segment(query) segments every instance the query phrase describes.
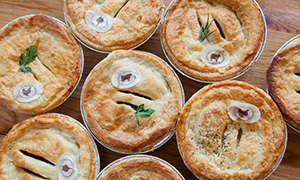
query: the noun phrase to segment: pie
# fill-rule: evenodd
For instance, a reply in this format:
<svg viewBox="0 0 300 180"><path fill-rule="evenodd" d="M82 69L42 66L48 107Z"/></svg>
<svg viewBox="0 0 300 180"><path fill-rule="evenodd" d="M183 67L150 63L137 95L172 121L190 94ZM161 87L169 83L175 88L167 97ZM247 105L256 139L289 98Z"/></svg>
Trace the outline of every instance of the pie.
<svg viewBox="0 0 300 180"><path fill-rule="evenodd" d="M94 68L88 76L83 86L81 97L82 111L83 118L88 126L101 144L112 150L122 153L134 153L143 152L155 149L169 138L174 133L178 115L184 101L183 92L180 82L176 75L168 65L164 61L150 53L134 50L116 50L110 54L98 64ZM146 116L135 112L144 112L138 111L139 107L145 111L148 109L155 111Z"/></svg>
<svg viewBox="0 0 300 180"><path fill-rule="evenodd" d="M286 147L287 133L286 126L280 111L269 95L257 87L242 81L220 81L206 86L193 96L185 105L179 116L176 132L179 150L184 162L194 175L202 179L262 179L270 175L276 168L283 156Z"/></svg>
<svg viewBox="0 0 300 180"><path fill-rule="evenodd" d="M37 179L60 179L93 180L96 175L96 167L101 165L96 164L96 158L99 158L97 149L93 148L97 146L92 144L93 140L87 133L83 126L79 123L67 116L59 114L41 114L27 119L13 127L5 137L0 146L0 179L4 180L19 179L28 179L32 180Z"/></svg>
<svg viewBox="0 0 300 180"><path fill-rule="evenodd" d="M42 113L52 109L57 106L65 100L75 88L81 76L83 63L82 61L81 48L66 26L61 23L52 17L41 14L31 15L21 17L7 24L0 32L0 105L15 112L34 114ZM35 48L37 50L32 54L36 56L33 61L26 64L26 68L30 68L32 70L25 73L21 68L19 61L22 54L26 57L30 56L26 49L30 50Z"/></svg>
<svg viewBox="0 0 300 180"><path fill-rule="evenodd" d="M130 155L132 156L127 156L117 160L109 165L101 171L97 179L98 180L154 180L181 180L185 179L182 176L173 166L161 159L153 156L145 155Z"/></svg>
<svg viewBox="0 0 300 180"><path fill-rule="evenodd" d="M161 33L161 39L164 51L171 63L183 74L195 80L203 82L214 82L222 80L234 78L242 74L249 69L258 58L264 46L264 42L266 38L266 26L262 12L256 2L252 0L175 0L168 9L162 24ZM208 32L206 36L200 36L200 32L204 32Z"/></svg>
<svg viewBox="0 0 300 180"><path fill-rule="evenodd" d="M270 95L274 100L276 102L288 123L293 127L300 130L300 120L299 116L300 94L300 65L299 67L300 59L299 53L300 51L300 41L298 37L295 37L287 44L277 52L272 61L267 71L268 91Z"/></svg>
<svg viewBox="0 0 300 180"><path fill-rule="evenodd" d="M84 1L74 0L64 0L64 13L66 21L70 28L79 40L89 47L97 51L106 52L121 49L132 49L148 39L156 29L159 24L163 6L163 0L147 0L143 1L131 0L130 1L126 0L88 0Z"/></svg>

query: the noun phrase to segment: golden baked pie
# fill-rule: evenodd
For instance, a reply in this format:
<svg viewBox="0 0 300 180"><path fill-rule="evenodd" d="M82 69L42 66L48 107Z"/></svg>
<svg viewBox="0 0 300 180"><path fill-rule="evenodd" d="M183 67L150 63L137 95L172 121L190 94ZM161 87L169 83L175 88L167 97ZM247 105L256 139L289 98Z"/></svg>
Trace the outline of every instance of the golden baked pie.
<svg viewBox="0 0 300 180"><path fill-rule="evenodd" d="M92 48L92 49L102 51L111 51L119 49L130 49L135 47L148 39L158 26L163 6L163 0L147 0L143 1L131 0L88 0L84 1L74 0L64 0L64 12L66 21L72 31L80 41Z"/></svg>
<svg viewBox="0 0 300 180"><path fill-rule="evenodd" d="M222 81L204 87L187 102L180 114L176 130L178 144L179 150L186 166L198 177L204 179L261 179L269 175L275 169L282 159L286 145L287 132L284 120L279 110L276 105L268 95L257 87L241 81Z"/></svg>
<svg viewBox="0 0 300 180"><path fill-rule="evenodd" d="M199 81L206 82L213 82L226 79L234 78L248 70L253 63L258 57L262 51L265 39L265 26L263 14L255 1L251 0L175 0L169 7L161 28L161 39L166 55L172 64L180 71L187 76Z"/></svg>
<svg viewBox="0 0 300 180"><path fill-rule="evenodd" d="M79 45L75 39L65 26L50 16L39 14L26 16L19 18L10 23L0 31L0 105L12 111L33 114L41 113L50 110L64 101L72 92L80 79L82 71L82 67L81 50ZM22 67L19 60L25 60L30 57L36 56L33 61L28 63L25 68L31 69L26 72L20 69Z"/></svg>
<svg viewBox="0 0 300 180"><path fill-rule="evenodd" d="M110 54L97 65L91 72L84 83L81 98L82 109L83 118L93 133L102 144L110 149L123 153L134 153L147 151L157 147L161 143L164 138L169 138L174 132L178 114L183 102L183 92L178 78L169 66L159 58L149 53L135 50L117 50ZM155 111L146 116L141 113L148 110Z"/></svg>
<svg viewBox="0 0 300 180"><path fill-rule="evenodd" d="M133 156L128 156L117 160L109 165L101 171L97 179L98 180L182 180L184 179L180 173L171 165L163 160L153 156L145 155L131 155Z"/></svg>
<svg viewBox="0 0 300 180"><path fill-rule="evenodd" d="M299 105L300 105L300 65L299 67L300 59L299 53L300 51L300 41L299 37L294 37L289 43L284 46L277 52L272 61L267 71L268 92L277 104L284 115L288 123L300 131Z"/></svg>
<svg viewBox="0 0 300 180"><path fill-rule="evenodd" d="M93 180L96 175L96 169L99 165L99 158L97 149L95 144L92 144L93 140L82 125L67 116L59 114L41 114L27 119L13 127L5 137L0 146L0 179L5 180L21 179L24 180L44 179L63 180Z"/></svg>

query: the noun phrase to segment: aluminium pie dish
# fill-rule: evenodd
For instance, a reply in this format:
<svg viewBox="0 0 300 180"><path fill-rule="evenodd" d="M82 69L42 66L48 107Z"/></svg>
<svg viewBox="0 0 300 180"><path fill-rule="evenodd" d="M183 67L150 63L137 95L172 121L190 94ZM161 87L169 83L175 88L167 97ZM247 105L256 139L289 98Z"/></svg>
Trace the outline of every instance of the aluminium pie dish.
<svg viewBox="0 0 300 180"><path fill-rule="evenodd" d="M150 38L159 26L161 17L163 10L163 0L147 0L143 1L129 0L89 0L85 1L73 0L64 0L64 11L65 19L72 32L74 33L78 40L91 49L100 52L108 53L114 50L123 49L133 49L140 45Z"/></svg>
<svg viewBox="0 0 300 180"><path fill-rule="evenodd" d="M5 137L0 146L0 179L4 180L19 179L44 179L67 180L75 179L78 180L92 180L96 177L100 167L100 160L96 144L94 142L92 137L79 122L65 115L52 113L50 114L43 114L32 117L14 126Z"/></svg>
<svg viewBox="0 0 300 180"><path fill-rule="evenodd" d="M203 179L266 179L277 167L283 157L286 148L287 138L287 129L281 113L269 95L257 87L242 81L231 81L233 80L214 83L206 86L196 93L185 105L180 115L177 125L176 132L179 150L183 160L186 165L196 177Z"/></svg>
<svg viewBox="0 0 300 180"><path fill-rule="evenodd" d="M113 52L95 66L86 79L82 89L81 100L81 110L84 122L98 141L103 145L111 150L125 154L130 154L150 151L157 148L171 138L175 131L175 126L179 112L183 105L184 99L184 93L179 79L169 66L163 60L152 54L145 52L134 50L118 50ZM136 114L138 107L144 104L144 110L151 109L155 111L148 116Z"/></svg>
<svg viewBox="0 0 300 180"><path fill-rule="evenodd" d="M18 18L9 23L0 30L0 105L12 111L21 113L34 114L42 113L50 110L62 103L70 96L76 87L81 77L83 66L83 57L82 50L79 44L68 29L63 23L56 19L47 15L41 14L33 14ZM23 72L19 63L22 54L28 57L27 49L29 50L32 45L37 50L32 54L36 56L33 61L26 64L26 68L31 68L31 71Z"/></svg>
<svg viewBox="0 0 300 180"><path fill-rule="evenodd" d="M177 169L167 162L159 158L153 156L147 155L129 155L131 156L126 156L115 161L111 163L102 170L98 176L97 180L153 180L184 180L183 176L180 173Z"/></svg>
<svg viewBox="0 0 300 180"><path fill-rule="evenodd" d="M267 28L263 13L258 4L253 0L230 0L174 0L167 9L162 25L161 32L161 42L166 56L175 68L184 75L194 80L207 83L236 78L246 72L254 63L259 57L265 45ZM207 22L208 37L204 39L199 40L200 34L204 30Z"/></svg>
<svg viewBox="0 0 300 180"><path fill-rule="evenodd" d="M277 52L274 56L267 71L267 77L268 91L270 95L278 105L281 111L284 115L285 119L290 126L297 131L300 132L300 120L299 116L300 94L300 65L299 67L300 59L299 53L300 51L300 41L299 36L296 36L290 40L283 45Z"/></svg>

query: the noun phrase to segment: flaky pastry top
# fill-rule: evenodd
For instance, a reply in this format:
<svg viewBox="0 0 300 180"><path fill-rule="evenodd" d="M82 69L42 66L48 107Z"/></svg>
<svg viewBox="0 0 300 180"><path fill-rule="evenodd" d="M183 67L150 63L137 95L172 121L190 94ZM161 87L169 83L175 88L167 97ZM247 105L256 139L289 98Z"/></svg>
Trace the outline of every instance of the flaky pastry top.
<svg viewBox="0 0 300 180"><path fill-rule="evenodd" d="M97 65L91 72L84 83L81 98L82 108L84 116L89 127L102 144L113 150L125 153L136 153L152 149L156 144L166 137L173 133L179 111L181 109L183 101L183 93L179 81L170 67L166 65L163 61L150 53L133 50L117 50L110 54ZM141 80L134 86L122 89L113 85L110 78L121 68L135 69L141 73ZM141 115L139 116L140 124L138 124L135 112L137 107L144 103L144 109L151 109L156 110L149 117Z"/></svg>
<svg viewBox="0 0 300 180"><path fill-rule="evenodd" d="M138 180L136 179L143 180L182 180L181 176L176 171L173 167L159 159L154 157L148 156L143 156L132 156L123 158L115 162L108 166L105 170L101 172L97 180Z"/></svg>
<svg viewBox="0 0 300 180"><path fill-rule="evenodd" d="M42 113L51 109L63 102L70 94L77 84L81 76L82 70L82 63L80 47L75 39L66 27L51 17L42 14L32 15L19 18L4 27L0 33L0 105L10 110L17 112L32 114ZM20 102L13 97L14 90L19 84L34 83L41 87L43 90L42 94L36 99L29 102ZM22 53L26 54L26 49L33 45L38 50L33 54L37 55L34 61L27 64L33 71L25 73L20 70L19 60Z"/></svg>
<svg viewBox="0 0 300 180"><path fill-rule="evenodd" d="M162 43L166 53L171 62L182 72L192 78L206 82L213 82L226 79L233 78L246 71L253 63L256 55L259 52L264 40L264 23L263 16L257 4L252 0L175 0L168 9L165 19L162 23L161 34ZM206 62L201 55L201 51L214 46L221 48L228 52L230 60L229 63L221 67L216 67ZM204 27L207 22L212 23L207 32L213 32L203 42L199 41L200 26Z"/></svg>
<svg viewBox="0 0 300 180"><path fill-rule="evenodd" d="M184 162L195 175L203 179L261 179L268 175L275 166L284 151L286 144L286 127L282 116L276 105L266 93L258 88L245 82L233 81L222 81L204 87L187 102L180 114L176 131L179 149ZM260 112L260 117L257 122L250 123L246 121L234 121L229 115L229 106L235 103L248 103L257 107Z"/></svg>
<svg viewBox="0 0 300 180"><path fill-rule="evenodd" d="M129 49L133 48L148 38L159 23L163 6L163 0L89 0L85 1L75 0L65 0L64 7L65 18L71 30L82 42L96 50L105 51L111 51L121 49ZM106 32L98 32L90 28L85 21L85 16L88 10L92 10L109 15L112 19L112 27Z"/></svg>
<svg viewBox="0 0 300 180"><path fill-rule="evenodd" d="M300 58L299 54L300 50L300 39L296 37L296 38L281 49L277 53L273 59L267 71L268 92L277 104L289 123L296 128L300 130L300 115L299 111L300 97L300 65Z"/></svg>
<svg viewBox="0 0 300 180"><path fill-rule="evenodd" d="M95 153L89 137L84 129L72 120L65 116L58 114L41 114L27 119L13 127L5 137L0 146L0 179L4 180L19 179L25 180L48 179L59 180L59 168L60 170L59 160L62 155L66 153L72 154L75 158L77 174L76 180L90 180L94 179L96 172L96 164Z"/></svg>

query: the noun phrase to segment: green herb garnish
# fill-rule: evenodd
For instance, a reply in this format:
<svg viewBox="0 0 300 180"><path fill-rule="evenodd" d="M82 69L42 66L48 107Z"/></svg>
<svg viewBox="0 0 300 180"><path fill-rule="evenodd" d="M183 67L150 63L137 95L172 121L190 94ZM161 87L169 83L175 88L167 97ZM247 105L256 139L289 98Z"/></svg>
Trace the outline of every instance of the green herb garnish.
<svg viewBox="0 0 300 180"><path fill-rule="evenodd" d="M35 59L37 55L33 55L34 52L36 52L36 49L34 45L31 45L30 48L26 48L26 56L23 52L21 55L19 61L20 68L24 73L28 73L29 72L33 70L31 68L26 66L27 64L31 62Z"/></svg>
<svg viewBox="0 0 300 180"><path fill-rule="evenodd" d="M213 17L213 19L210 23L209 20L209 13L207 17L207 22L206 22L204 27L202 23L201 25L199 35L199 41L202 42L210 35L215 31L209 32L209 28L214 20L215 20L215 17Z"/></svg>
<svg viewBox="0 0 300 180"><path fill-rule="evenodd" d="M139 115L143 115L149 117L155 110L149 108L145 110L144 109L144 104L142 104L138 106L136 112L135 112L137 119L138 126L139 124L140 126Z"/></svg>

